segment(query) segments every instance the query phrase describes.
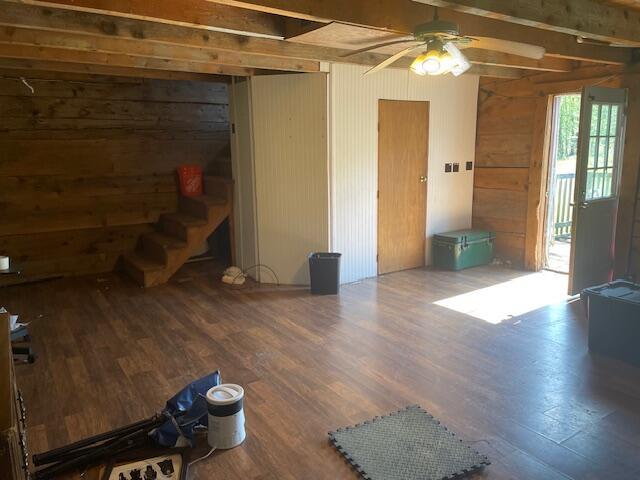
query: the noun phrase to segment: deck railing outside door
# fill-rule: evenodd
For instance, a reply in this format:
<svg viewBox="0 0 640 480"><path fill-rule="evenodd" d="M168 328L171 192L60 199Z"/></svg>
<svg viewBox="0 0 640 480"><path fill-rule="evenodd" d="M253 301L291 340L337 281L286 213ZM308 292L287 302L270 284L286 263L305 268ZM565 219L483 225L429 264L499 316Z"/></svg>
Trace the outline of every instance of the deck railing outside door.
<svg viewBox="0 0 640 480"><path fill-rule="evenodd" d="M573 203L575 182L575 173L564 173L555 175L555 185L554 226L554 240L567 240L571 238L571 230L573 210L572 203Z"/></svg>

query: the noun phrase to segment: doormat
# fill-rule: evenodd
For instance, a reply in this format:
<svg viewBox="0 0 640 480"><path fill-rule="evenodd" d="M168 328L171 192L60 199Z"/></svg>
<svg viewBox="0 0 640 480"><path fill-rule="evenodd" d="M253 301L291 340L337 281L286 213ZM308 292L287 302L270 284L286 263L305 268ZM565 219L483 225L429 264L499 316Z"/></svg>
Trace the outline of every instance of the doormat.
<svg viewBox="0 0 640 480"><path fill-rule="evenodd" d="M467 446L437 420L419 406L414 405L382 417L378 417L352 427L345 427L329 433L330 440L337 449L362 477L369 480L437 480L450 479L471 473L490 464L488 458Z"/></svg>

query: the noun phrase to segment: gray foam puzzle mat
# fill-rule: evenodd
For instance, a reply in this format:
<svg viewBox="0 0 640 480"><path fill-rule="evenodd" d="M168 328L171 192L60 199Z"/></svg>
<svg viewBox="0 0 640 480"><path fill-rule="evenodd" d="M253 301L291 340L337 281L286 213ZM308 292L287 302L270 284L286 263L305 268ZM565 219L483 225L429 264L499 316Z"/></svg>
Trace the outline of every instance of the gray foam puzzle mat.
<svg viewBox="0 0 640 480"><path fill-rule="evenodd" d="M363 478L370 480L439 480L456 478L475 471L490 464L488 458L467 446L430 414L418 406L414 405L390 414L350 427L341 428L329 433L330 440L337 449Z"/></svg>

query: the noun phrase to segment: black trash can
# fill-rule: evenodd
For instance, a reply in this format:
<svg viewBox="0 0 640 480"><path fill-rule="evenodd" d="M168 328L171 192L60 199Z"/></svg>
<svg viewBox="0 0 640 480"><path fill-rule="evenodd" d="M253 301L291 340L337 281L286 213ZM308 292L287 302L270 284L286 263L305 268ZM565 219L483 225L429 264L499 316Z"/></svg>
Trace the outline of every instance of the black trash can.
<svg viewBox="0 0 640 480"><path fill-rule="evenodd" d="M340 281L340 263L341 253L316 252L309 255L309 266L311 285L311 293L321 295L334 294L338 294Z"/></svg>

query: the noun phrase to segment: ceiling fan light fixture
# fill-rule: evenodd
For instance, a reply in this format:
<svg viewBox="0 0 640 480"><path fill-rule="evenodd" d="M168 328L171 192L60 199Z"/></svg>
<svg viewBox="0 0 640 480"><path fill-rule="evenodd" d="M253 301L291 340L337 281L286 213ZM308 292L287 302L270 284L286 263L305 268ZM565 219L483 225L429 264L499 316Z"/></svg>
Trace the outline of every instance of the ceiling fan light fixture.
<svg viewBox="0 0 640 480"><path fill-rule="evenodd" d="M443 48L442 44L438 42L434 42L434 44L430 45L427 51L415 58L410 67L413 72L421 76L428 75L432 76L445 74L452 70L456 65L456 60L450 53Z"/></svg>
<svg viewBox="0 0 640 480"><path fill-rule="evenodd" d="M545 48L537 45L488 37L477 36L471 37L460 34L458 25L453 22L439 19L437 7L432 21L418 26L413 30L413 35L367 47L359 50L355 50L344 56L350 56L397 44L408 43L414 44L389 57L365 72L365 75L373 74L391 65L402 58L417 51L424 50L411 64L410 69L418 75L439 75L450 73L457 77L468 71L472 66L468 59L462 54L458 48L470 47L499 52L534 59L542 59L546 52ZM586 43L591 41L583 37L577 37L578 43ZM431 3L426 0L412 0L425 3ZM607 44L611 46L623 46L615 44ZM430 2L438 4L448 2Z"/></svg>
<svg viewBox="0 0 640 480"><path fill-rule="evenodd" d="M433 55L427 57L422 64L422 68L426 74L431 75L436 75L443 67L443 63L441 58L437 55Z"/></svg>
<svg viewBox="0 0 640 480"><path fill-rule="evenodd" d="M436 72L432 75L440 75L445 74L450 72L455 65L454 58L447 52L446 52L440 56L440 69Z"/></svg>
<svg viewBox="0 0 640 480"><path fill-rule="evenodd" d="M468 60L456 46L452 43L448 41L443 47L446 52L450 54L453 60L453 65L451 69L451 73L456 77L464 73L471 68L471 64Z"/></svg>
<svg viewBox="0 0 640 480"><path fill-rule="evenodd" d="M418 55L411 65L411 70L418 75L438 75L443 66L443 59L438 51L434 50L429 50Z"/></svg>
<svg viewBox="0 0 640 480"><path fill-rule="evenodd" d="M466 65L458 65L454 66L451 70L451 73L456 77L460 76L461 75L471 68L471 65L467 63Z"/></svg>
<svg viewBox="0 0 640 480"><path fill-rule="evenodd" d="M415 74L423 76L426 75L426 71L424 71L423 65L424 59L425 61L426 52L419 55L415 58L410 66L410 70L414 72Z"/></svg>

